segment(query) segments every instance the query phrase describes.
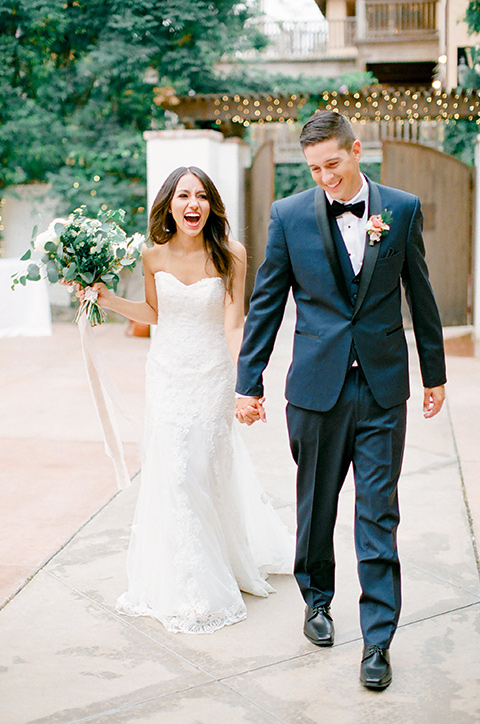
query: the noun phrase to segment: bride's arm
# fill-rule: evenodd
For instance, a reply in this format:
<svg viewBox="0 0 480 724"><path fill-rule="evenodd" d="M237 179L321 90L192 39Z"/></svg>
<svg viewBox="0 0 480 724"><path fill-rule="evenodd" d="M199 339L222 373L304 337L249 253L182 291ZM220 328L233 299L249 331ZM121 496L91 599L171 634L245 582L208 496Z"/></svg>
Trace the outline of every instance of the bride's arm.
<svg viewBox="0 0 480 724"><path fill-rule="evenodd" d="M150 256L148 247L144 246L142 249L142 257L145 281L145 295L146 301L140 302L132 301L118 296L101 284L94 285L94 289L98 292L98 302L101 306L124 316L130 320L147 324L156 324L158 318L157 299L154 275L150 265Z"/></svg>
<svg viewBox="0 0 480 724"><path fill-rule="evenodd" d="M236 366L242 342L245 317L244 310L244 302L246 267L246 249L238 242L230 242L235 256L235 265L233 285L233 299L227 292L225 304L225 334L230 353ZM257 420L261 419L266 422L266 417L263 405L265 398L256 398L248 397L237 400L237 408L236 415L240 422L245 422L250 425Z"/></svg>
<svg viewBox="0 0 480 724"><path fill-rule="evenodd" d="M230 242L234 257L233 298L227 292L225 302L225 335L228 347L233 360L236 366L242 341L245 316L244 315L244 302L246 267L246 252L245 248L240 242Z"/></svg>

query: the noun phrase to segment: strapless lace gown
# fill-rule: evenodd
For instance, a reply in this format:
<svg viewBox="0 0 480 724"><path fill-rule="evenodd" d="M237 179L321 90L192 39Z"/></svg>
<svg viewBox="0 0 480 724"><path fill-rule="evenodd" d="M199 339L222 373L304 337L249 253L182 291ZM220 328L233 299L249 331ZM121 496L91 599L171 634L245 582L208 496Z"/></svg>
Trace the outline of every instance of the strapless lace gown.
<svg viewBox="0 0 480 724"><path fill-rule="evenodd" d="M293 537L282 523L257 482L251 461L234 419L234 393L235 371L224 336L224 282L219 278L206 278L187 286L171 274L162 271L155 274L159 314L146 365L146 415L141 486L132 529L127 561L128 589L117 602L117 610L128 615L148 615L160 620L170 632L205 633L246 618L246 608L239 590L264 597L274 590L265 579L268 573L291 573L293 565Z"/></svg>

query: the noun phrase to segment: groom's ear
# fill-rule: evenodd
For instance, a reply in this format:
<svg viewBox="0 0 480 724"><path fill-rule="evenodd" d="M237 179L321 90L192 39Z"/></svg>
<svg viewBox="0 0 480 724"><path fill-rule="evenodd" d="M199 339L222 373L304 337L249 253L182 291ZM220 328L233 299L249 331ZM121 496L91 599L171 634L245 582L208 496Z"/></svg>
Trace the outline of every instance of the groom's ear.
<svg viewBox="0 0 480 724"><path fill-rule="evenodd" d="M361 144L360 140L357 139L353 142L351 152L353 154L354 158L357 162L360 162L361 158Z"/></svg>

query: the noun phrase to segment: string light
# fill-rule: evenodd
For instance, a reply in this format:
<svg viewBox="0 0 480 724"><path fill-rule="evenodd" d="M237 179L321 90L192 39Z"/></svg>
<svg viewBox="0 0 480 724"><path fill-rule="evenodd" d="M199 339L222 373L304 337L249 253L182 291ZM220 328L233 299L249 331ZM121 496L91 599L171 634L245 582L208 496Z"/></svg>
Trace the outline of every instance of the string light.
<svg viewBox="0 0 480 724"><path fill-rule="evenodd" d="M392 89L372 87L363 91L358 91L341 93L337 91L321 91L318 97L319 105L318 110L325 109L346 114L355 122L380 121L404 123L411 123L423 120L439 120L455 122L460 119L480 120L480 92L475 90L467 90L447 92L440 88L426 88L421 90L405 89ZM183 97L175 107L175 111L181 118L183 113L191 119L210 120L219 126L228 121L248 127L252 122L260 123L281 122L294 123L299 121L299 112L312 97L295 94L246 95L237 94L233 95ZM82 165L83 159L79 158L76 162ZM168 107L167 100L164 107Z"/></svg>

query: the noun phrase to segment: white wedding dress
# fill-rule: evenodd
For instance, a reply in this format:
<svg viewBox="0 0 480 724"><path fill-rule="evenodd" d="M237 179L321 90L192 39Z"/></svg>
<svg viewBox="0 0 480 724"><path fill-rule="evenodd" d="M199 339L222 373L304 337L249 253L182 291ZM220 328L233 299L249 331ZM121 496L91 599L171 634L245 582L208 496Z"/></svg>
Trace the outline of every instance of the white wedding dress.
<svg viewBox="0 0 480 724"><path fill-rule="evenodd" d="M204 279L186 286L170 273L159 271L155 275L159 314L146 365L146 414L141 487L132 529L127 561L128 589L117 601L117 611L133 616L146 615L159 619L170 632L207 633L246 618L246 608L239 590L265 597L274 590L265 579L268 573L292 573L294 551L293 537L278 517L256 479L250 458L234 419L234 393L235 371L224 336L224 282L218 277Z"/></svg>

